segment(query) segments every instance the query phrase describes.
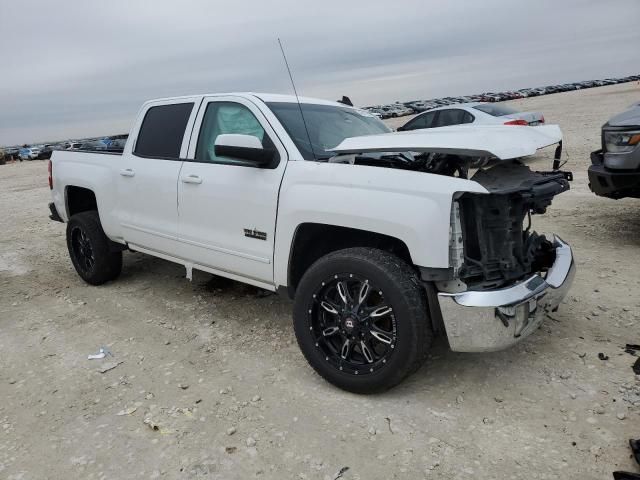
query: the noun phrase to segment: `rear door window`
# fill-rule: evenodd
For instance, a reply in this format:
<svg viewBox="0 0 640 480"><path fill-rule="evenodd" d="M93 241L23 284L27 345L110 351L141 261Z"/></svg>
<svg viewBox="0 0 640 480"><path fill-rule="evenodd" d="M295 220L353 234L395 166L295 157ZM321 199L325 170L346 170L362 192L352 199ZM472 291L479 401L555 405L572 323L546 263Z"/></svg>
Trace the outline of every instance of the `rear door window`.
<svg viewBox="0 0 640 480"><path fill-rule="evenodd" d="M181 103L177 104L154 106L147 110L138 135L135 147L134 154L143 157L163 159L179 159L186 127L193 108L194 103Z"/></svg>
<svg viewBox="0 0 640 480"><path fill-rule="evenodd" d="M440 109L436 126L441 127L462 124L464 119L464 113L467 113L463 110L457 109L446 109L441 111Z"/></svg>
<svg viewBox="0 0 640 480"><path fill-rule="evenodd" d="M473 122L475 118L473 115L466 111L464 111L462 121L463 124L473 123Z"/></svg>

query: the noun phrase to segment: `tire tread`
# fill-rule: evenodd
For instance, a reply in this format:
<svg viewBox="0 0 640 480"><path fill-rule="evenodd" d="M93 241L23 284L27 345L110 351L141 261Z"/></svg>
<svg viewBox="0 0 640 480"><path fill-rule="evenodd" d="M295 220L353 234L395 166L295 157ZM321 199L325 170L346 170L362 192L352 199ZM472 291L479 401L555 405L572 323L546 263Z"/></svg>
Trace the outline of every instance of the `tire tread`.
<svg viewBox="0 0 640 480"><path fill-rule="evenodd" d="M403 320L411 323L410 329L418 335L414 340L416 353L412 357L410 362L399 369L381 385L369 385L361 383L350 385L341 382L340 387L357 393L372 393L387 390L402 382L405 378L414 373L422 366L427 357L433 336L427 303L427 296L416 273L411 266L398 257L388 252L374 248L362 247L357 247L332 252L317 260L304 274L299 286L304 288L305 277L328 264L348 259L372 264L399 287L401 294L405 299L409 309L409 314ZM318 373L330 382L335 383L316 367L315 363L316 359L302 349L305 358ZM306 310L300 308L298 301L304 301L296 296L296 308L294 308L294 316ZM296 335L304 333L300 329L296 327ZM295 325L299 327L300 319L294 319Z"/></svg>

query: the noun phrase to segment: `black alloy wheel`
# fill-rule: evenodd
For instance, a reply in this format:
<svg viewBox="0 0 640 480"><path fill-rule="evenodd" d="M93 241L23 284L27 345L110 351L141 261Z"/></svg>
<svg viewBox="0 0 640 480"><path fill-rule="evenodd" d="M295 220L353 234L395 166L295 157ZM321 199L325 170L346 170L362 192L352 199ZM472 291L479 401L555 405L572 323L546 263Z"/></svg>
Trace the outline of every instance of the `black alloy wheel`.
<svg viewBox="0 0 640 480"><path fill-rule="evenodd" d="M71 230L71 245L74 255L78 262L78 265L82 270L85 275L90 275L95 265L95 261L93 249L90 240L81 227L77 226Z"/></svg>
<svg viewBox="0 0 640 480"><path fill-rule="evenodd" d="M393 353L397 339L397 325L392 308L385 299L383 291L376 285L367 279L351 273L347 273L326 278L313 295L313 301L308 310L309 329L315 341L315 345L335 368L346 373L358 375L371 373L385 365Z"/></svg>
<svg viewBox="0 0 640 480"><path fill-rule="evenodd" d="M358 393L370 393L382 391L392 387L417 370L425 360L433 336L424 288L412 267L395 255L378 249L358 247L333 252L317 260L305 273L297 286L294 309L294 327L299 346L310 365L326 380L345 390Z"/></svg>

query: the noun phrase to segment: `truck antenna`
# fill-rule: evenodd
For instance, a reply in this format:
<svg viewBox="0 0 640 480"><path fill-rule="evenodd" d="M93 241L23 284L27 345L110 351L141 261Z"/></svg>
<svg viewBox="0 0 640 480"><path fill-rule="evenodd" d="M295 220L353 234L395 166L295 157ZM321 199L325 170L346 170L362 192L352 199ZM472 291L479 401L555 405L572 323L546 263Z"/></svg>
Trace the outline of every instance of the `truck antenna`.
<svg viewBox="0 0 640 480"><path fill-rule="evenodd" d="M280 38L277 38L279 45L288 73L294 92L296 99L300 112L305 130L309 143L311 153L315 162L317 160L315 154L313 146L307 125L305 119L303 111L292 74L291 70L288 63L282 43Z"/></svg>

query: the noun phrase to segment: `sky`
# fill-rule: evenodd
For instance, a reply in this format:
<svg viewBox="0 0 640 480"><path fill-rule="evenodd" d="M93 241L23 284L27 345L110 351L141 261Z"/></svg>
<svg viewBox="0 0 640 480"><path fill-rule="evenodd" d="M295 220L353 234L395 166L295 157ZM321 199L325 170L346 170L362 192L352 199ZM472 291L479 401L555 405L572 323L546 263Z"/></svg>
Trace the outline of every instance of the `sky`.
<svg viewBox="0 0 640 480"><path fill-rule="evenodd" d="M276 39L282 39L299 94L334 100L346 94L359 106L512 89L640 73L640 0L485 0L481 1L455 0L326 0L310 2L303 0L236 1L202 0L119 0L99 1L1 0L2 36L0 42L0 146L128 132L140 105L147 99L190 94L242 91L293 93Z"/></svg>

